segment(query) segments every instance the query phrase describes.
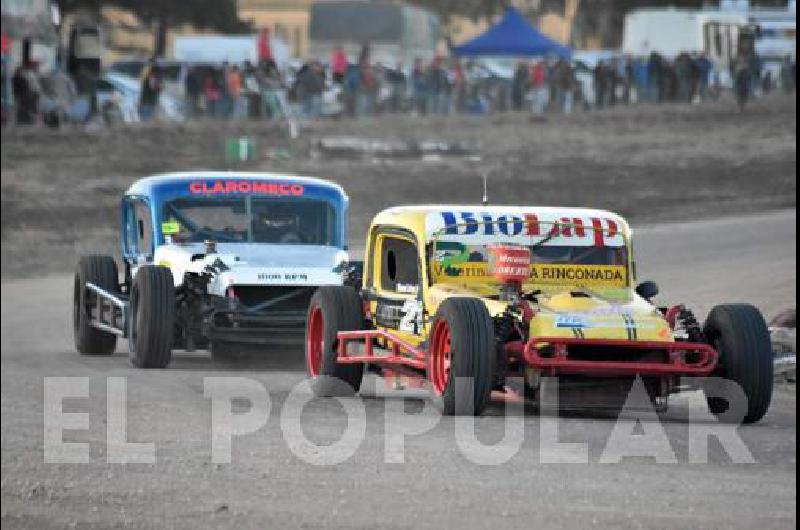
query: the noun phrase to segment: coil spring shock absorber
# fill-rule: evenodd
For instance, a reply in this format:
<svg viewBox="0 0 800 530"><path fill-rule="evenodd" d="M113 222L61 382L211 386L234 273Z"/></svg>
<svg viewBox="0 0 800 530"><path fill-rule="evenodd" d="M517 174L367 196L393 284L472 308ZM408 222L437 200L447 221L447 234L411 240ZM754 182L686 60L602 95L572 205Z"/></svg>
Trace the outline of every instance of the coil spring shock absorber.
<svg viewBox="0 0 800 530"><path fill-rule="evenodd" d="M676 317L676 329L682 329L690 342L705 342L703 332L701 327L693 312L682 305Z"/></svg>
<svg viewBox="0 0 800 530"><path fill-rule="evenodd" d="M505 345L510 339L514 331L514 317L508 310L504 314L494 319L496 347L496 364L494 374L494 385L496 389L503 389L505 382L505 376L508 366L508 357L505 349Z"/></svg>

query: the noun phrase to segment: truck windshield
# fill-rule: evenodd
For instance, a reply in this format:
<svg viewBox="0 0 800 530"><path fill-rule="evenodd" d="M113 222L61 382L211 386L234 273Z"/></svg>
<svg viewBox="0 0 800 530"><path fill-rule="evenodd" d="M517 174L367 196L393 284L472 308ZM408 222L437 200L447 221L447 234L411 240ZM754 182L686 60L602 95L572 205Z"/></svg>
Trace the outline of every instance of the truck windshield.
<svg viewBox="0 0 800 530"><path fill-rule="evenodd" d="M165 202L162 214L162 233L176 243L202 242L209 239L221 242L259 243L339 246L339 238L335 207L326 201L294 198L290 200L247 196L232 198L180 198Z"/></svg>

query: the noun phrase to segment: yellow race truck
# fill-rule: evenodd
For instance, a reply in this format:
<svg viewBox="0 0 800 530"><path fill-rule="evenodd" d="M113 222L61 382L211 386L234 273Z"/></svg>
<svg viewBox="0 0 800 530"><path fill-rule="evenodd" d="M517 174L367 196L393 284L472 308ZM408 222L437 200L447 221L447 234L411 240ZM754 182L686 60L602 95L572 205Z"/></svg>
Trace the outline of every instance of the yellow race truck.
<svg viewBox="0 0 800 530"><path fill-rule="evenodd" d="M508 376L523 377L526 391L535 398L543 375L588 382L629 381L640 376L653 400L666 406L667 396L686 387L686 378L718 377L738 384L747 400L745 409L733 421L756 422L767 412L772 394L772 354L767 326L758 309L746 304L720 305L712 309L703 326L685 306L658 307L651 302L659 290L652 280L637 284L630 228L622 217L607 211L571 208L484 206L413 206L389 208L375 216L368 233L361 291L345 286L319 288L310 301L306 331L306 361L316 394L323 396L359 388L366 368L425 379L440 400L445 414L480 414L488 404L493 390L503 390ZM733 401L707 393L710 410L725 419Z"/></svg>

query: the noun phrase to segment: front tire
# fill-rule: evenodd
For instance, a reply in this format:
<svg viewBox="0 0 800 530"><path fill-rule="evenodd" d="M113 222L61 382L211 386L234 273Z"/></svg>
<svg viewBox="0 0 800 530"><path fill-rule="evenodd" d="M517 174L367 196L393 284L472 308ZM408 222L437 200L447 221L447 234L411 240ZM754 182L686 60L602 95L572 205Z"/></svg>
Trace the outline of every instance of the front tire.
<svg viewBox="0 0 800 530"><path fill-rule="evenodd" d="M451 298L442 303L435 316L431 333L429 356L428 376L435 394L442 398L442 412L447 415L480 415L489 403L493 377L496 347L493 321L486 307L481 300L473 298ZM468 383L462 386L459 380Z"/></svg>
<svg viewBox="0 0 800 530"><path fill-rule="evenodd" d="M133 281L131 292L129 310L129 334L130 356L132 364L140 368L165 368L171 361L175 330L175 315L176 307L174 283L171 271L166 267L147 265L139 268Z"/></svg>
<svg viewBox="0 0 800 530"><path fill-rule="evenodd" d="M83 355L111 355L115 352L117 338L114 334L97 329L90 324L91 307L96 306L96 295L87 291L86 282L91 283L111 293L118 293L119 287L118 272L116 262L110 256L96 255L88 255L80 258L76 271L74 281L73 320L74 337L76 350Z"/></svg>
<svg viewBox="0 0 800 530"><path fill-rule="evenodd" d="M758 309L746 304L718 305L712 309L705 323L704 334L709 343L716 348L720 356L718 368L714 375L733 381L741 387L747 399L747 411L743 420L744 424L758 422L766 413L771 401L773 386L773 357L770 336L766 322ZM709 408L714 415L722 414L728 410L728 402L723 398L714 396L707 399Z"/></svg>
<svg viewBox="0 0 800 530"><path fill-rule="evenodd" d="M361 330L363 326L363 315L361 307L361 300L353 288L348 286L325 286L319 288L312 296L309 306L305 337L307 373L313 380L311 385L315 395L321 397L329 397L340 395L349 388L354 393L358 392L362 383L364 368L364 364L341 364L336 361L338 349L337 335L339 331Z"/></svg>

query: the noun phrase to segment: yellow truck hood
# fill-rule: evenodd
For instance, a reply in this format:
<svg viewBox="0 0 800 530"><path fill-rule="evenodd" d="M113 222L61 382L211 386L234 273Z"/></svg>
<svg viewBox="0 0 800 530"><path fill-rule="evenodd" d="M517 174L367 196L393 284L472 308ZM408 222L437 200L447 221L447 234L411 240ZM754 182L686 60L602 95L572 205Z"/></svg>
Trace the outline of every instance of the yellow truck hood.
<svg viewBox="0 0 800 530"><path fill-rule="evenodd" d="M631 291L624 296L607 296L603 293L594 293L583 290L562 288L548 288L536 296L539 304L532 304L536 312L530 324L530 337L554 336L559 337L662 341L673 341L672 333L668 324L656 308ZM446 298L457 296L471 296L481 298L492 316L502 314L509 304L496 299L497 289L481 285L460 286L436 284L430 291L432 307L437 307Z"/></svg>

